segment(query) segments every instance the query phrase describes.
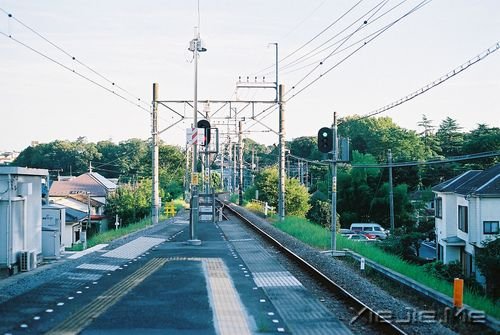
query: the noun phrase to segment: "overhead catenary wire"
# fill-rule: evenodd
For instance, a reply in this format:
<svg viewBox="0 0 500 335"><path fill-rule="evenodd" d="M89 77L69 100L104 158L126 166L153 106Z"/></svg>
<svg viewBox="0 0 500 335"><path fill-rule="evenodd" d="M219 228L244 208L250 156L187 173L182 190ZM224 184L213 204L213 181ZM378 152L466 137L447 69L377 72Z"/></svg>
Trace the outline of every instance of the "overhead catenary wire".
<svg viewBox="0 0 500 335"><path fill-rule="evenodd" d="M342 41L336 48L325 57L311 70L292 86L292 90L301 83L323 64L328 59L345 43L353 36L361 30L371 19L378 11L382 9L384 5L389 1L385 0L380 3L371 9L368 13L375 11L369 17L360 24L358 28L351 33L344 39ZM346 30L356 23L357 21L344 29Z"/></svg>
<svg viewBox="0 0 500 335"><path fill-rule="evenodd" d="M76 57L32 28L16 17L2 8L0 8L0 11L6 14L8 18L14 20L34 34L83 67L105 81L134 99L134 100L125 97L121 94L117 93L112 89L108 88L94 80L65 65L51 57L21 41L12 36L12 34L7 34L3 32L0 32L3 35L11 39L25 47L33 51L57 64L83 78L117 96L139 107L140 108L149 112L149 104L126 89L117 84L88 65L81 61ZM139 104L145 105L143 107Z"/></svg>
<svg viewBox="0 0 500 335"><path fill-rule="evenodd" d="M289 58L298 52L311 43L324 33L327 31L358 6L363 0L359 0L358 2L349 9L346 12L336 19L326 27L320 32L292 52L286 56L278 60L281 62ZM263 72L275 67L276 63L271 65L259 71L255 72L252 76Z"/></svg>
<svg viewBox="0 0 500 335"><path fill-rule="evenodd" d="M418 96L443 83L448 80L482 60L499 49L500 49L500 42L497 43L487 49L478 55L457 67L444 75L423 87L389 104L384 106L356 119L359 120L371 117L380 114L398 106L404 103L413 99Z"/></svg>
<svg viewBox="0 0 500 335"><path fill-rule="evenodd" d="M108 88L94 80L65 65L49 56L38 50L19 40L12 36L0 31L0 35L2 35L12 40L30 50L36 53L50 61L58 65L67 70L97 86L118 97L129 103L134 105L150 114L150 110L140 105L126 97Z"/></svg>
<svg viewBox="0 0 500 335"><path fill-rule="evenodd" d="M348 39L352 36L348 35L324 47L324 44L317 47L293 61L287 64L280 67L280 70L284 70L298 66L317 55L318 55L340 43L342 43L347 39ZM339 50L334 51L331 56L333 56L343 52L364 41L368 38L374 35L384 29L387 25L367 35L353 43ZM361 28L364 29L400 6L408 0L403 0L383 13L372 20L367 21L365 25ZM292 73L317 64L318 60L313 62L283 73L284 74ZM326 41L325 43L331 42L333 40L346 30L364 17L364 15L345 29L335 35ZM363 14L367 16L367 13ZM319 48L323 47L322 49Z"/></svg>
<svg viewBox="0 0 500 335"><path fill-rule="evenodd" d="M360 46L339 61L317 77L291 96L288 100L292 99L307 89L334 69L344 62L360 50L385 32L396 24L416 11L431 2L433 0L423 0L409 11L400 17L389 24L383 29L378 33L366 41ZM296 88L295 84L289 92L288 90L288 94L292 92Z"/></svg>
<svg viewBox="0 0 500 335"><path fill-rule="evenodd" d="M428 160L400 162L395 162L390 164L386 163L380 164L351 164L350 166L353 168L373 168L402 167L406 167L427 165L442 164L461 161L477 159L493 157L497 157L500 156L500 151L490 151L478 153L458 156L453 156L446 158L437 158ZM287 156L313 164L327 166L331 165L327 162L323 161L312 160L294 155L288 152Z"/></svg>

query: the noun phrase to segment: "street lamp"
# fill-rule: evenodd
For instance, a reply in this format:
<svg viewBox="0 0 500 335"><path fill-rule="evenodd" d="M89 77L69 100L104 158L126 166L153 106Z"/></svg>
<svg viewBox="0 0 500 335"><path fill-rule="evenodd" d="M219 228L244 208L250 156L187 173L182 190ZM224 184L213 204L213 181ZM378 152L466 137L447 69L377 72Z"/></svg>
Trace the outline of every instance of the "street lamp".
<svg viewBox="0 0 500 335"><path fill-rule="evenodd" d="M198 66L198 53L208 51L202 41L197 26L195 29L195 36L193 40L191 40L188 49L193 52L194 62L194 100L193 104L194 112L194 116L193 127L197 127L197 117L198 109L197 111L198 98L197 94ZM198 223L199 204L198 189L198 185L191 183L191 205L190 230L189 243L195 245L200 245L201 241L197 237L196 230ZM193 144L192 174L197 173L197 165L198 155L197 144Z"/></svg>

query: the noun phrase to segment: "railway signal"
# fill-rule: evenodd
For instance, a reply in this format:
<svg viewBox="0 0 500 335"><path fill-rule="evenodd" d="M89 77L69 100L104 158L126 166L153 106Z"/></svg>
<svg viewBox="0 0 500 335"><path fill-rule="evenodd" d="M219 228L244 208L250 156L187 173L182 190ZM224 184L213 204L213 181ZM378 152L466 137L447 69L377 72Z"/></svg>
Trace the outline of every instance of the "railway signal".
<svg viewBox="0 0 500 335"><path fill-rule="evenodd" d="M200 128L204 128L205 136L205 144L203 145L207 146L210 142L211 137L210 134L210 128L211 126L209 121L207 120L199 120L197 123L197 127Z"/></svg>
<svg viewBox="0 0 500 335"><path fill-rule="evenodd" d="M327 127L322 127L318 132L318 149L320 152L327 153L331 152L333 149L333 133L332 129Z"/></svg>

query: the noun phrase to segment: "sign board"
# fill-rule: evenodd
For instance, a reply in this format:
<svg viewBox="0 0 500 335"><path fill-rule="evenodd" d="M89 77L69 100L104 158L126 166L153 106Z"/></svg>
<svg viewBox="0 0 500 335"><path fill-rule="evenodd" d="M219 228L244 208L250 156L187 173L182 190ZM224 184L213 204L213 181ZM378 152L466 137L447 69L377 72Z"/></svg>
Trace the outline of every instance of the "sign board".
<svg viewBox="0 0 500 335"><path fill-rule="evenodd" d="M191 185L197 185L199 184L199 180L198 175L199 174L195 173L193 175L192 173L191 180Z"/></svg>
<svg viewBox="0 0 500 335"><path fill-rule="evenodd" d="M201 206L200 204L199 208L199 212L202 213L212 213L213 211L213 207L211 206Z"/></svg>
<svg viewBox="0 0 500 335"><path fill-rule="evenodd" d="M187 128L186 131L186 141L187 145L194 145L198 144L201 145L205 145L205 136L204 129L202 128Z"/></svg>
<svg viewBox="0 0 500 335"><path fill-rule="evenodd" d="M213 217L213 215L211 214L201 214L199 217L200 221L208 221L208 222L212 221Z"/></svg>

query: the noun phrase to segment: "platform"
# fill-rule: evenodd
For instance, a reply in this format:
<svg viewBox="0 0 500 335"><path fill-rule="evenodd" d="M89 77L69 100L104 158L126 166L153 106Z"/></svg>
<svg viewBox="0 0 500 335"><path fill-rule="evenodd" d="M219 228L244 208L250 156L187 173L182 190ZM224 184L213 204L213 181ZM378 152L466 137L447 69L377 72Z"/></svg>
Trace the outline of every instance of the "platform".
<svg viewBox="0 0 500 335"><path fill-rule="evenodd" d="M112 243L105 248L79 258L66 260L64 264L49 271L60 273L45 274L48 280L15 297L0 304L0 334L77 334L239 334L351 334L348 329L304 288L300 282L284 268L239 226L231 221L224 221L219 224L204 223L199 226L198 237L202 242L201 246L188 245L188 226L184 218L175 218L118 243ZM29 285L29 280L37 280L34 273L24 275L21 279Z"/></svg>

